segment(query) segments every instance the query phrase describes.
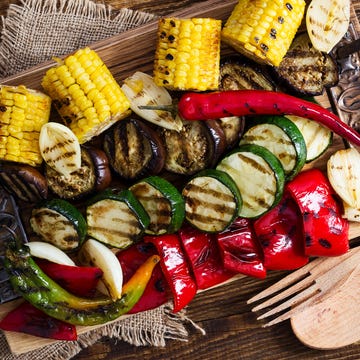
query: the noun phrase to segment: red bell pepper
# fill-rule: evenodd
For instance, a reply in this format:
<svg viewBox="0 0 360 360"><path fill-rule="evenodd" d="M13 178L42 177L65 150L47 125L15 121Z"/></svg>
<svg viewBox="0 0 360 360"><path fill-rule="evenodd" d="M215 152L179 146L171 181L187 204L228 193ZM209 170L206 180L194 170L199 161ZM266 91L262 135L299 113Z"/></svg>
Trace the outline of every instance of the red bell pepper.
<svg viewBox="0 0 360 360"><path fill-rule="evenodd" d="M285 186L295 200L300 210L303 220L303 228L305 240L305 254L309 256L337 256L346 253L349 248L349 224L347 220L342 218L341 213L342 209L340 203L336 200L336 195L325 175L318 169L314 168L300 173Z"/></svg>
<svg viewBox="0 0 360 360"><path fill-rule="evenodd" d="M282 93L272 91L260 90L235 90L231 91L204 93L188 93L182 96L178 103L178 111L181 117L186 120L197 120L216 119L231 116L260 115L280 115L285 114L301 116L318 122L355 145L360 146L360 134L355 130L344 122L339 119L335 114L315 103Z"/></svg>
<svg viewBox="0 0 360 360"><path fill-rule="evenodd" d="M59 340L68 340L72 341L77 340L77 335L76 326L64 322L56 319L44 313L36 308L28 302L25 301L6 315L0 322L0 326L1 330L20 332L29 334L35 336Z"/></svg>
<svg viewBox="0 0 360 360"><path fill-rule="evenodd" d="M173 312L177 312L179 311L189 304L196 294L197 289L195 280L193 278L189 266L182 248L180 239L176 233L172 234L167 234L156 236L144 236L144 242L150 242L154 244L160 257L160 264L173 296Z"/></svg>
<svg viewBox="0 0 360 360"><path fill-rule="evenodd" d="M223 232L216 235L217 240L225 268L231 271L258 278L266 278L266 269L264 265L262 252L254 233L250 220L241 218L238 218L231 226L230 228Z"/></svg>
<svg viewBox="0 0 360 360"><path fill-rule="evenodd" d="M169 297L169 292L166 280L160 266L158 264L153 271L150 279L141 298L129 312L130 313L137 313L155 308L167 302ZM130 247L117 253L117 257L120 262L123 272L123 279L125 283L128 281L138 268L143 263L152 255L156 254L156 249L152 243L138 242Z"/></svg>
<svg viewBox="0 0 360 360"><path fill-rule="evenodd" d="M267 270L292 270L304 266L308 261L308 256L305 255L305 249L303 229L303 223L300 211L296 203L288 192L284 192L283 197L279 204L258 219L254 221L254 230L263 250L264 256L264 264Z"/></svg>
<svg viewBox="0 0 360 360"><path fill-rule="evenodd" d="M54 263L43 259L36 259L37 265L52 279L59 284L59 285L73 294L79 296L90 297L95 294L97 285L103 274L102 270L96 267L78 266L72 266Z"/></svg>
<svg viewBox="0 0 360 360"><path fill-rule="evenodd" d="M197 288L203 290L221 283L227 280L235 275L233 271L225 270L217 244L215 234L211 234L199 231L195 228L185 224L178 232L186 255L194 275L197 286Z"/></svg>

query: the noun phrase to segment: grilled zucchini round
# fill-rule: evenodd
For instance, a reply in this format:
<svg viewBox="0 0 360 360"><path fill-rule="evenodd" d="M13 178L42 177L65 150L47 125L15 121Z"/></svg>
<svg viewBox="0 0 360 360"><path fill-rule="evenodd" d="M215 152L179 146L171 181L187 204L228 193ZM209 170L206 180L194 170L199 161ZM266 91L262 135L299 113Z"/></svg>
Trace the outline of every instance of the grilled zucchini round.
<svg viewBox="0 0 360 360"><path fill-rule="evenodd" d="M247 218L254 218L258 217L272 208L279 202L282 196L285 182L285 175L283 167L277 157L269 150L264 147L254 144L246 144L240 146L221 160L217 167L218 170L221 170L229 174L235 182L241 194L243 202L239 216Z"/></svg>
<svg viewBox="0 0 360 360"><path fill-rule="evenodd" d="M240 141L240 145L249 143L259 145L264 147L271 151L280 161L284 169L286 180L290 180L292 178L301 170L305 163L307 154L305 141L302 134L294 123L285 117L279 116L265 116L252 119L250 127L244 133Z"/></svg>
<svg viewBox="0 0 360 360"><path fill-rule="evenodd" d="M200 172L187 182L182 191L182 194L185 200L185 215L188 222L195 227L206 232L221 232L231 225L237 216L242 205L242 200L240 192L234 180L226 173L222 171L214 169L209 169Z"/></svg>
<svg viewBox="0 0 360 360"><path fill-rule="evenodd" d="M41 237L41 239L56 246L62 250L67 251L71 251L77 249L83 242L87 233L87 224L85 219L79 210L70 203L62 199L51 199L40 204L33 209L30 219L30 224L33 231Z"/></svg>
<svg viewBox="0 0 360 360"><path fill-rule="evenodd" d="M177 188L165 179L157 176L150 176L131 186L130 189L143 206L150 218L150 223L145 232L148 234L152 234L159 235L165 233L172 233L177 231L182 224L185 216L185 209L184 200Z"/></svg>

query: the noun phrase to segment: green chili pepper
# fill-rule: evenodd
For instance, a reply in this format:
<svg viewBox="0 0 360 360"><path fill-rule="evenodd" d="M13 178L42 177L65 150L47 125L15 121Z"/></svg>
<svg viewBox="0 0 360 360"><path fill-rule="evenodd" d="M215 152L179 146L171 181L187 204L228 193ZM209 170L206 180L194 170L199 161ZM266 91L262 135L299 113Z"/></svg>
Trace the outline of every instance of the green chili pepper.
<svg viewBox="0 0 360 360"><path fill-rule="evenodd" d="M138 269L130 279L123 287L123 295L119 300L113 301L109 298L105 297L89 299L76 296L68 292L51 279L40 269L32 258L26 246L17 247L11 244L7 250L4 265L10 277L10 281L15 290L34 306L50 316L74 325L93 325L102 324L115 319L131 310L131 309L141 297L150 278L155 265L159 262L159 255L153 255L142 265Z"/></svg>

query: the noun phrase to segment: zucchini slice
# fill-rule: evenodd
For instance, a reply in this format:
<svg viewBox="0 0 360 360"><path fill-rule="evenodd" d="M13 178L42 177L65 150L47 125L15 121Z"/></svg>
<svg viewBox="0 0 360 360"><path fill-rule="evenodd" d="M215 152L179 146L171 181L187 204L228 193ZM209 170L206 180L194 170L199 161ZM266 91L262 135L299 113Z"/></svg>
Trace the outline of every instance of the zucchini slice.
<svg viewBox="0 0 360 360"><path fill-rule="evenodd" d="M192 225L202 231L209 232L221 232L231 225L239 213L242 203L241 194L234 180L226 173L222 171L214 169L209 169L201 172L194 176L184 187L182 193L185 200L185 213L187 221Z"/></svg>
<svg viewBox="0 0 360 360"><path fill-rule="evenodd" d="M33 231L44 241L52 244L64 251L71 251L77 249L83 242L87 233L87 224L85 219L79 210L70 203L62 199L51 199L51 200L43 202L33 209L30 219L30 225Z"/></svg>
<svg viewBox="0 0 360 360"><path fill-rule="evenodd" d="M241 194L243 203L238 216L248 218L256 218L268 211L278 203L282 197L285 180L285 175L283 167L277 157L269 150L261 146L254 144L246 144L240 146L221 160L217 167L218 170L221 170L229 174L235 182Z"/></svg>
<svg viewBox="0 0 360 360"><path fill-rule="evenodd" d="M295 176L302 168L306 161L306 146L305 141L301 133L295 124L285 117L279 116L265 116L251 119L251 125L244 133L240 141L240 145L247 144L256 144L264 147L271 151L279 160L281 163L285 172L286 180L289 180Z"/></svg>
<svg viewBox="0 0 360 360"><path fill-rule="evenodd" d="M285 115L285 117L292 121L298 128L302 134L306 145L307 151L306 164L320 157L330 146L332 144L333 134L329 129L314 121L302 117L290 115Z"/></svg>
<svg viewBox="0 0 360 360"><path fill-rule="evenodd" d="M130 190L126 189L118 193L113 192L110 190L106 190L94 197L90 200L86 209L86 216L88 227L88 235L101 242L111 247L120 248L125 248L136 242L143 234L150 222L148 215L143 207Z"/></svg>
<svg viewBox="0 0 360 360"><path fill-rule="evenodd" d="M157 176L150 176L131 186L130 189L143 206L150 218L150 225L144 230L148 234L158 235L166 233L175 233L181 226L185 216L185 207L184 200L177 188L165 179Z"/></svg>

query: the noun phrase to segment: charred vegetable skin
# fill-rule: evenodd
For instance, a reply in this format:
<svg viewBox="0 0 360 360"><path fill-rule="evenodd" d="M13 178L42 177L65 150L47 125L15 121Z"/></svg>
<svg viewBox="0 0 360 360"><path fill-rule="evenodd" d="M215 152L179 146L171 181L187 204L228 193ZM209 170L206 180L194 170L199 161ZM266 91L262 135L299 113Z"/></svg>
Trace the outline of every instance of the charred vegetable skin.
<svg viewBox="0 0 360 360"><path fill-rule="evenodd" d="M266 68L256 63L245 57L237 55L232 55L221 60L220 67L220 81L219 90L223 91L230 90L247 90L251 89L258 90L265 90L274 91L277 89Z"/></svg>
<svg viewBox="0 0 360 360"><path fill-rule="evenodd" d="M164 145L159 136L150 126L146 125L143 121L135 119L128 119L122 121L108 132L104 139L104 149L109 159L110 164L113 170L121 177L128 180L135 180L140 178L141 176L158 174L163 168L166 154Z"/></svg>
<svg viewBox="0 0 360 360"><path fill-rule="evenodd" d="M296 202L302 215L305 244L305 255L310 256L338 256L346 253L349 249L349 222L341 217L342 210L335 193L325 175L319 169L313 168L302 172L286 185L286 189L291 195Z"/></svg>
<svg viewBox="0 0 360 360"><path fill-rule="evenodd" d="M307 32L296 37L279 66L272 69L279 82L295 94L313 96L322 94L324 89L336 85L339 80L339 70L336 62L331 55L321 52L315 49L312 44Z"/></svg>
<svg viewBox="0 0 360 360"><path fill-rule="evenodd" d="M287 94L270 91L260 90L238 90L232 91L206 93L189 93L182 96L178 104L178 110L181 117L187 120L196 120L215 119L230 116L259 115L296 115L316 121L355 145L360 146L360 134L339 119L336 115L319 105Z"/></svg>
<svg viewBox="0 0 360 360"><path fill-rule="evenodd" d="M35 336L60 340L74 341L77 340L77 332L75 326L49 316L29 303L25 301L13 310L8 313L0 322L0 329L8 331L12 331L26 333Z"/></svg>
<svg viewBox="0 0 360 360"><path fill-rule="evenodd" d="M31 257L26 247L17 247L12 241L7 250L6 257L4 265L9 275L11 284L20 295L34 306L48 315L74 325L92 325L101 324L113 320L126 313L135 305L142 295L155 266L159 261L159 257L156 255L151 256L136 272L127 283L123 286L123 296L118 301L113 301L109 298L90 299L86 298L78 297L69 293L42 272Z"/></svg>

